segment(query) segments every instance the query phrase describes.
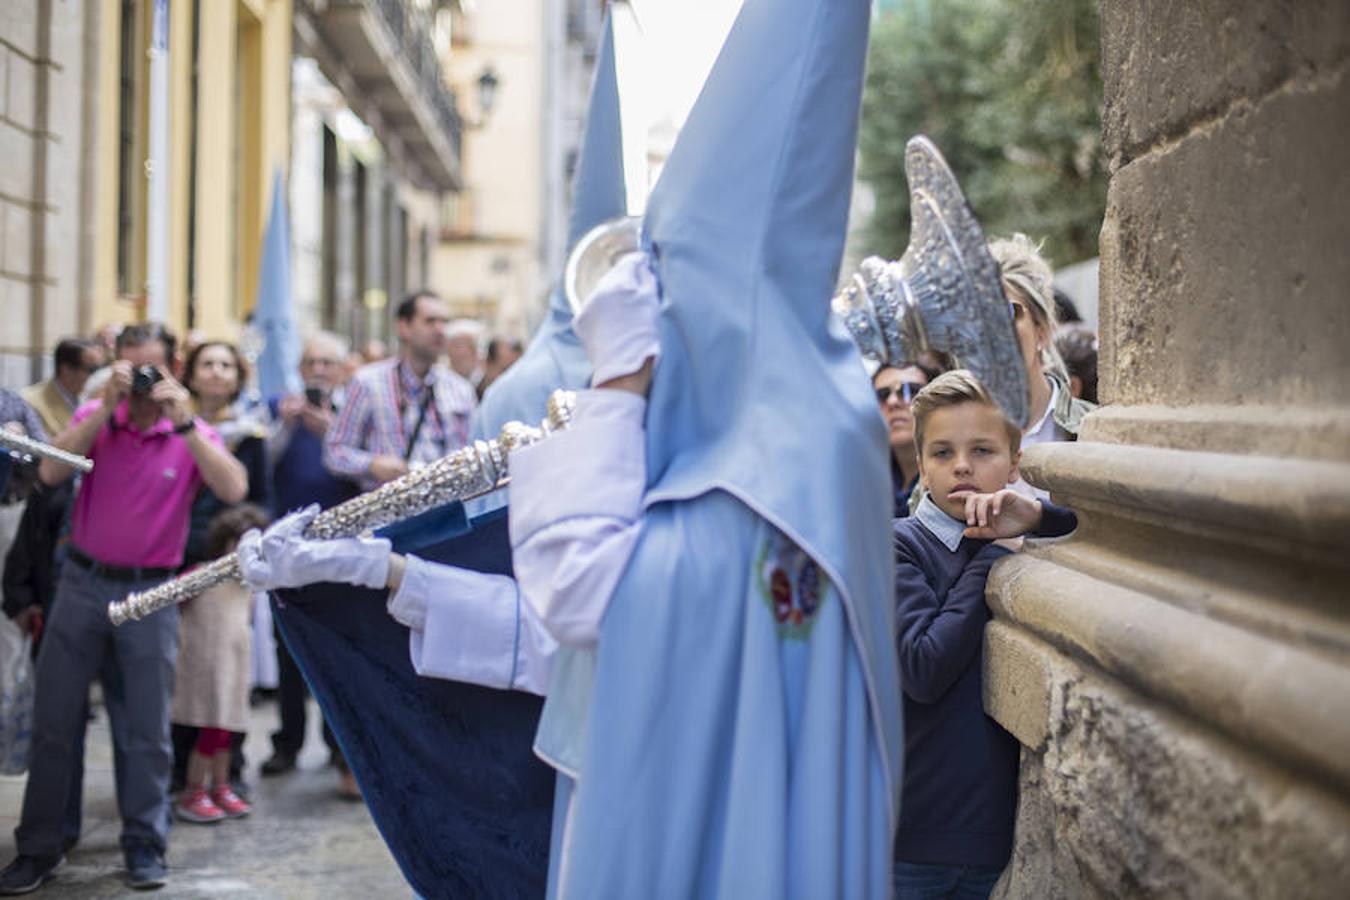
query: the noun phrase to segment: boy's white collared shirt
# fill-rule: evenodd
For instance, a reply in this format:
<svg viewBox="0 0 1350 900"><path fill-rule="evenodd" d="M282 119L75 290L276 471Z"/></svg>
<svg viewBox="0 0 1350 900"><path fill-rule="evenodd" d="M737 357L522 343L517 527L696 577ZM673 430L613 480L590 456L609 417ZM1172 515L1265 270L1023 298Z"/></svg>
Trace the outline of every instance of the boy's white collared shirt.
<svg viewBox="0 0 1350 900"><path fill-rule="evenodd" d="M944 512L932 499L930 495L925 494L914 514L922 525L952 552L956 551L964 535L966 524Z"/></svg>

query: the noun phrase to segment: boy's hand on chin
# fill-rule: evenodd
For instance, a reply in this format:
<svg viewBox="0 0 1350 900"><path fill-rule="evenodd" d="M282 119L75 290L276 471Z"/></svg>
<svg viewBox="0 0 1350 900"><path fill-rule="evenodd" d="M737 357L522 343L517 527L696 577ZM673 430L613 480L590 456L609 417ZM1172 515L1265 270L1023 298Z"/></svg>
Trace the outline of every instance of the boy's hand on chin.
<svg viewBox="0 0 1350 900"><path fill-rule="evenodd" d="M949 495L950 499L964 502L966 527L964 533L965 537L994 540L1017 538L1041 525L1042 507L1039 500L1028 498L1013 490L1006 488L992 493L978 493L966 491L957 491Z"/></svg>

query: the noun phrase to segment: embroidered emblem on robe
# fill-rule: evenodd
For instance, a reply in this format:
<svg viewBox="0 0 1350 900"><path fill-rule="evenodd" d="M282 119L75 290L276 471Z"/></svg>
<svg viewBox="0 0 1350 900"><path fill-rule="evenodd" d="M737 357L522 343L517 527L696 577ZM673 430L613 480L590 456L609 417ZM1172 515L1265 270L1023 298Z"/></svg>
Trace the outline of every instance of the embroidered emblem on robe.
<svg viewBox="0 0 1350 900"><path fill-rule="evenodd" d="M803 640L808 639L829 584L815 562L803 551L781 533L775 531L763 543L756 562L756 576L760 591L775 620L781 638Z"/></svg>

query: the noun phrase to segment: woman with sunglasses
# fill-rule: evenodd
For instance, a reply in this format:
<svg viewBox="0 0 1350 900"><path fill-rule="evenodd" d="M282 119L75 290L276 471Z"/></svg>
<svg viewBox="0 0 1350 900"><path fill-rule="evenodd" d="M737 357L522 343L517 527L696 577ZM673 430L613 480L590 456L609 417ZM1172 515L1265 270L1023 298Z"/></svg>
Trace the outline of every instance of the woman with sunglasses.
<svg viewBox="0 0 1350 900"><path fill-rule="evenodd" d="M930 380L928 372L918 366L896 367L883 365L873 376L872 381L880 411L887 427L891 455L890 463L894 493L894 517L901 518L909 516L911 495L918 485L918 464L910 405L913 398Z"/></svg>
<svg viewBox="0 0 1350 900"><path fill-rule="evenodd" d="M1051 267L1041 255L1037 246L1025 234L1017 233L1010 238L990 241L989 249L999 268L1025 367L1029 398L1028 426L1023 430L1022 447L1039 443L1076 439L1082 417L1096 405L1073 397L1065 364L1056 349L1053 338L1057 325ZM1020 479L1012 487L1020 492L1044 500L1049 494Z"/></svg>

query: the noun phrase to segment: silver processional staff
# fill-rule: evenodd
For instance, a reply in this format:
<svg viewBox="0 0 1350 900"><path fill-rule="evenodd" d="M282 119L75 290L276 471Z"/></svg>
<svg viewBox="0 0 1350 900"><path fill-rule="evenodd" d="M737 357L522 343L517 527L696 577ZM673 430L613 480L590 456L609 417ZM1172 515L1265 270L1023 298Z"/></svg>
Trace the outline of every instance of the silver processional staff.
<svg viewBox="0 0 1350 900"><path fill-rule="evenodd" d="M94 465L93 461L83 456L77 455L19 433L0 427L0 448L17 458L27 462L42 458L49 459L72 467L83 473L91 471Z"/></svg>
<svg viewBox="0 0 1350 900"><path fill-rule="evenodd" d="M506 423L496 439L476 442L369 492L319 514L305 531L305 538L317 540L353 537L392 523L402 521L439 506L484 495L509 483L508 458L511 450L536 443L569 425L576 394L557 390L549 398L547 418L536 428L517 422ZM138 619L187 600L219 584L241 580L237 553L232 553L162 584L109 605L108 616L115 625Z"/></svg>

